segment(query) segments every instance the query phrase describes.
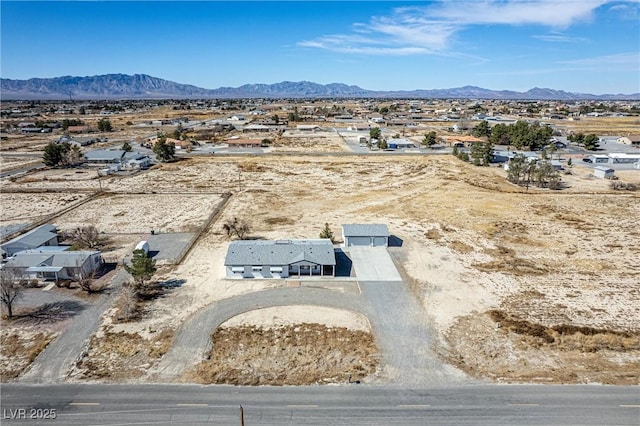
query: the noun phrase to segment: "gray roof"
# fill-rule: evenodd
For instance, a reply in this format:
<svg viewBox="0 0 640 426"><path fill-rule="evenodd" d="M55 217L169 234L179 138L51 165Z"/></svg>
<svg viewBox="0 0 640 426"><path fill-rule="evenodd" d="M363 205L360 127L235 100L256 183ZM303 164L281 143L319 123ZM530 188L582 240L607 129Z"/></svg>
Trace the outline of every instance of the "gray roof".
<svg viewBox="0 0 640 426"><path fill-rule="evenodd" d="M9 247L15 248L17 247L25 249L31 249L36 248L45 244L53 238L57 236L57 228L54 226L49 224L45 224L10 240L1 245L3 250L8 251Z"/></svg>
<svg viewBox="0 0 640 426"><path fill-rule="evenodd" d="M7 261L7 267L38 267L42 266L57 267L81 267L89 257L101 253L98 251L65 251L63 252L35 253L24 253L26 252L17 253Z"/></svg>
<svg viewBox="0 0 640 426"><path fill-rule="evenodd" d="M390 237L389 231L387 225L383 224L342 224L343 233L344 237Z"/></svg>
<svg viewBox="0 0 640 426"><path fill-rule="evenodd" d="M230 243L225 260L225 266L240 265L289 265L297 262L304 261L322 265L336 265L335 254L331 241L327 239L318 239L314 240L280 240L276 241L254 240L244 240L234 241Z"/></svg>
<svg viewBox="0 0 640 426"><path fill-rule="evenodd" d="M125 151L121 150L92 150L85 153L85 157L87 161L108 161L112 162L121 161L124 155L125 155Z"/></svg>

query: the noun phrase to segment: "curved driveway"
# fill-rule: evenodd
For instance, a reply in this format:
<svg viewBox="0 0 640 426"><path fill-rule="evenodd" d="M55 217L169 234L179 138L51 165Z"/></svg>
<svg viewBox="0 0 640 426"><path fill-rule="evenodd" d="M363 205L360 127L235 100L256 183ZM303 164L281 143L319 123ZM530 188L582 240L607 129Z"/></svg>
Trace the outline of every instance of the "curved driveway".
<svg viewBox="0 0 640 426"><path fill-rule="evenodd" d="M300 288L281 288L265 290L241 295L216 302L198 311L188 322L181 326L177 333L172 348L165 354L157 368L157 372L161 380L169 380L177 378L187 368L203 360L206 353L210 348L210 336L213 331L228 319L243 313L258 309L278 306L293 305L312 305L330 307L358 312L368 317L372 313L361 297L323 289L299 287Z"/></svg>
<svg viewBox="0 0 640 426"><path fill-rule="evenodd" d="M406 385L430 385L468 381L463 374L441 361L433 351L433 333L424 320L425 316L421 306L407 288L406 282L361 282L362 291L360 295L347 294L325 289L300 287L271 289L245 294L216 302L200 310L186 323L182 325L178 331L173 345L150 376L162 381L175 380L188 368L203 360L210 349L210 334L227 320L235 316L252 310L276 306L297 305L308 305L323 306L357 312L366 316L372 325L372 332L381 351L382 381Z"/></svg>

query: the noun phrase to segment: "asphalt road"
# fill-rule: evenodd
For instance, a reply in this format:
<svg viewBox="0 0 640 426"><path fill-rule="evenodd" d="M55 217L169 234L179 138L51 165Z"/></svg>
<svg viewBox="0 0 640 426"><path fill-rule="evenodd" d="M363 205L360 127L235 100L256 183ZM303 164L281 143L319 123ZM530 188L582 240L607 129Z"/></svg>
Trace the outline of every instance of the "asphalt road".
<svg viewBox="0 0 640 426"><path fill-rule="evenodd" d="M640 388L601 386L487 385L408 388L356 385L293 387L250 387L171 385L11 385L2 385L1 415L2 425L140 425L199 424L240 425L240 406L242 406L246 425L478 425L638 425L640 418ZM55 419L29 419L30 415L42 416L55 410ZM15 419L23 413L28 419Z"/></svg>

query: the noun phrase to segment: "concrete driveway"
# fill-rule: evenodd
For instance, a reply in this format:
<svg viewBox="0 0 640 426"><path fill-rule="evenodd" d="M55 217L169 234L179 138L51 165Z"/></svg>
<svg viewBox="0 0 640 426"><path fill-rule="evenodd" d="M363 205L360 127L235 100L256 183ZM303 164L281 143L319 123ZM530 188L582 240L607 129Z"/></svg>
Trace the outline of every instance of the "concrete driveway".
<svg viewBox="0 0 640 426"><path fill-rule="evenodd" d="M366 247L354 246L343 249L348 251L351 257L358 281L372 281L376 282L385 281L402 281L402 279L385 247Z"/></svg>

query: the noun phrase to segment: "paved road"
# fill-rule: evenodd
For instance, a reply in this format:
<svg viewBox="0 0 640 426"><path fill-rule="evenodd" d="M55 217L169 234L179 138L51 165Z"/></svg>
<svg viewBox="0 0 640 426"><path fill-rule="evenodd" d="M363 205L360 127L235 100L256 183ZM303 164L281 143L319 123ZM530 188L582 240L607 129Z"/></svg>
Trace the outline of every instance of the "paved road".
<svg viewBox="0 0 640 426"><path fill-rule="evenodd" d="M10 385L2 385L1 415L3 425L115 425L150 424L157 425L180 424L194 425L207 424L239 425L239 405L243 406L245 425L387 425L602 425L637 425L640 418L640 391L638 387L584 386L538 386L493 385L405 388L357 385L292 387L253 387L166 385ZM53 420L11 420L11 414L15 415L18 409L24 409L28 417L34 409L55 409L57 418Z"/></svg>
<svg viewBox="0 0 640 426"><path fill-rule="evenodd" d="M0 173L0 179L3 178L14 176L18 175L25 174L31 171L40 169L44 169L45 167L44 163L40 163L32 165L18 168L10 170Z"/></svg>
<svg viewBox="0 0 640 426"><path fill-rule="evenodd" d="M157 379L162 381L175 379L187 368L192 366L204 359L204 355L210 348L210 335L220 324L233 317L242 313L263 308L288 305L314 305L338 308L362 313L368 317L370 313L359 296L316 288L300 287L298 288L282 288L259 291L222 300L212 304L200 310L178 330L173 346L165 355L157 368Z"/></svg>
<svg viewBox="0 0 640 426"><path fill-rule="evenodd" d="M102 315L111 305L117 294L121 284L129 277L125 270L120 270L112 280L109 287L103 294L99 295L97 300L92 303L83 303L83 308L78 315L74 317L70 326L64 330L60 336L46 347L33 362L28 370L20 377L19 381L29 383L58 383L64 381L69 371L76 361L83 353L91 336L98 328Z"/></svg>

